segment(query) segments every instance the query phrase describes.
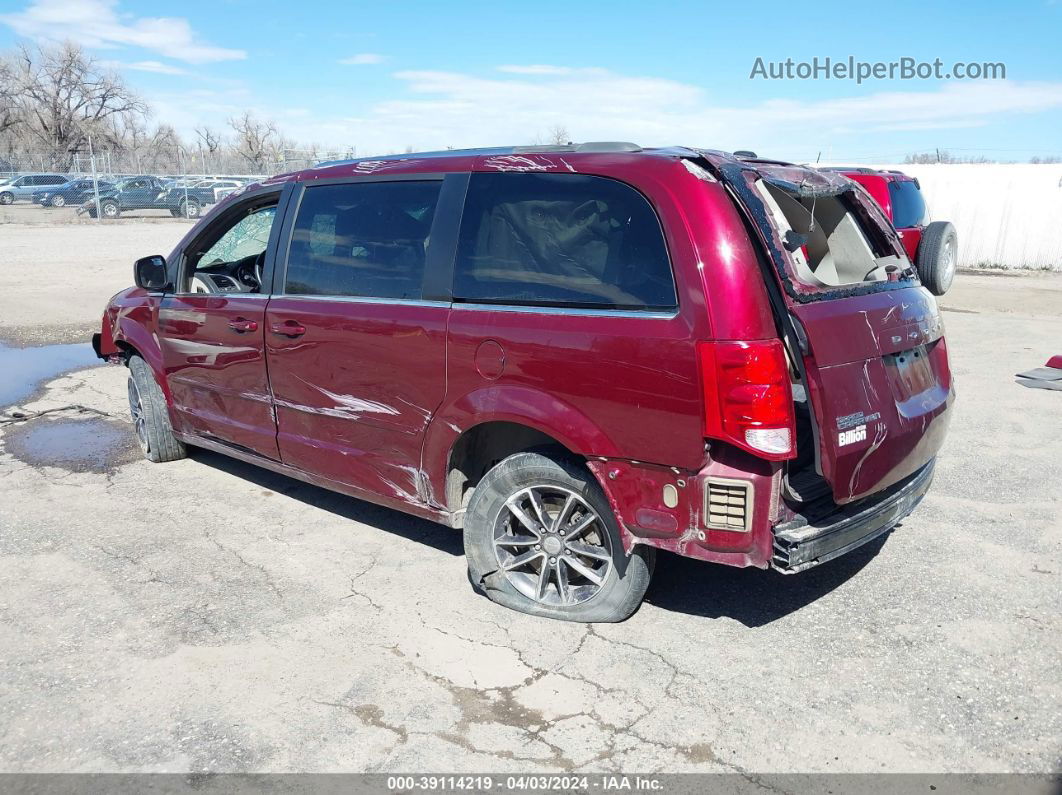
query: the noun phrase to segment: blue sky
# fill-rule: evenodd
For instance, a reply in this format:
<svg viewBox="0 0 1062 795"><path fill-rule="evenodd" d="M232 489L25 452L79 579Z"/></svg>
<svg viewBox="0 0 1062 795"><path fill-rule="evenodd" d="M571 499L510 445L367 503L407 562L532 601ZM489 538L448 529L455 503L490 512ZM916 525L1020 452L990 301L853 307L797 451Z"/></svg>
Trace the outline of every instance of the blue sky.
<svg viewBox="0 0 1062 795"><path fill-rule="evenodd" d="M886 162L938 147L959 155L1024 160L1033 155L1062 155L1062 0L1004 3L974 0L958 3L732 3L717 9L705 3L552 2L284 2L261 0L186 0L180 4L95 0L0 0L0 49L24 39L75 39L122 72L153 107L156 118L188 134L199 124L222 127L226 118L246 108L274 120L292 139L338 147L355 146L360 153L533 142L561 124L574 140L629 139L645 145L686 144L726 149L744 148L795 160ZM1005 62L1007 80L803 80L769 81L749 78L755 59L806 61L814 57L888 62L907 56L922 61Z"/></svg>

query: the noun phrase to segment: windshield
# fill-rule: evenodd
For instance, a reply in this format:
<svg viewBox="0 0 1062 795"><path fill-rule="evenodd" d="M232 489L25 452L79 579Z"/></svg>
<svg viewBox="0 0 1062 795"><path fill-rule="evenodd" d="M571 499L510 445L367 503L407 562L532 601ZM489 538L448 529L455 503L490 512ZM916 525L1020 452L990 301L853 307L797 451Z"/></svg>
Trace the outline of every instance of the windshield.
<svg viewBox="0 0 1062 795"><path fill-rule="evenodd" d="M922 225L926 218L927 208L919 188L913 181L889 181L889 189L892 206L893 222L896 228L908 228Z"/></svg>

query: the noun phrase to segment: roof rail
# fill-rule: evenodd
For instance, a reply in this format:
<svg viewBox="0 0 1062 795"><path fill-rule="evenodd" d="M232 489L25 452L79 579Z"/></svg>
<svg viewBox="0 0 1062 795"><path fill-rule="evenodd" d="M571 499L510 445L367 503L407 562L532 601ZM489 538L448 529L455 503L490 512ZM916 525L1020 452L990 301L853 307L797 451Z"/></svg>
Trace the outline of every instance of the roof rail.
<svg viewBox="0 0 1062 795"><path fill-rule="evenodd" d="M876 169L867 167L853 166L816 166L817 170L840 172L854 172L864 174L875 174L880 172Z"/></svg>
<svg viewBox="0 0 1062 795"><path fill-rule="evenodd" d="M632 142L595 142L560 144L454 149L386 155L359 158L324 161L315 165L317 169L370 161L386 161L466 156L504 155L513 154L546 153L641 152L643 148Z"/></svg>

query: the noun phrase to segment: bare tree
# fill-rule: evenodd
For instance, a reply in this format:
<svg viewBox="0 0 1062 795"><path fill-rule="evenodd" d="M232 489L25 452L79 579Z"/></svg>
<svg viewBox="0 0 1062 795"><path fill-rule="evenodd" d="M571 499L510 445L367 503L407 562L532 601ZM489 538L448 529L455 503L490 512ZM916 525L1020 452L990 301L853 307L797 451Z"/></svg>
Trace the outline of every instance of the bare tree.
<svg viewBox="0 0 1062 795"><path fill-rule="evenodd" d="M209 127L204 125L195 128L195 133L200 144L207 154L214 155L218 152L222 144L222 139L220 134Z"/></svg>
<svg viewBox="0 0 1062 795"><path fill-rule="evenodd" d="M15 90L11 110L17 118L21 135L48 154L53 168L68 169L75 153L85 149L90 135L105 136L114 129L115 117L128 121L147 116L148 107L125 83L119 75L103 68L77 45L68 42L57 47L19 46L9 67L13 73L12 84Z"/></svg>
<svg viewBox="0 0 1062 795"><path fill-rule="evenodd" d="M547 134L549 144L560 145L564 145L571 142L569 133L565 125L557 124L550 128Z"/></svg>
<svg viewBox="0 0 1062 795"><path fill-rule="evenodd" d="M0 133L3 133L17 125L20 121L15 104L17 93L15 82L15 71L8 58L0 58Z"/></svg>
<svg viewBox="0 0 1062 795"><path fill-rule="evenodd" d="M250 111L245 111L241 116L230 118L229 125L235 134L234 148L237 155L243 159L255 173L263 172L278 161L281 151L284 147L285 142L274 122L258 120Z"/></svg>

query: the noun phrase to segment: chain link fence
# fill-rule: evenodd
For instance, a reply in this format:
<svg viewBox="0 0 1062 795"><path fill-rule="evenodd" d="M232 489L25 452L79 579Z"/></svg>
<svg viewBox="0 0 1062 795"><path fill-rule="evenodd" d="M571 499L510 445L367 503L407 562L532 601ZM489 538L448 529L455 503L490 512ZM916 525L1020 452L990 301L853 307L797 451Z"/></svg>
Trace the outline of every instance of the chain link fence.
<svg viewBox="0 0 1062 795"><path fill-rule="evenodd" d="M44 152L0 151L0 222L72 221L82 219L111 220L121 217L167 216L195 219L224 197L248 184L277 174L309 168L322 162L354 158L354 149L344 151L283 149L271 155L252 158L234 151L174 146L132 151L94 150L57 155Z"/></svg>

